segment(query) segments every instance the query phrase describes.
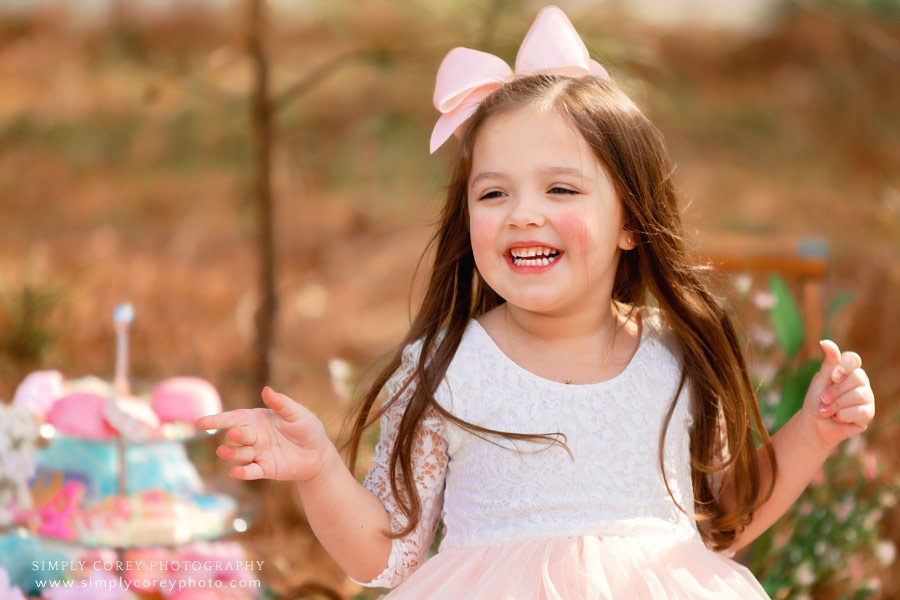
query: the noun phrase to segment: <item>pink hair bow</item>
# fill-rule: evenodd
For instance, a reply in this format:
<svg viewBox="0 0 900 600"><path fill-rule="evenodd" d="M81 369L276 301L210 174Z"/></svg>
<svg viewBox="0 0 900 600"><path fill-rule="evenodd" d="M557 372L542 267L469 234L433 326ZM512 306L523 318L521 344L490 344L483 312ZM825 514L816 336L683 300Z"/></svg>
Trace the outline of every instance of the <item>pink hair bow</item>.
<svg viewBox="0 0 900 600"><path fill-rule="evenodd" d="M590 74L605 79L610 78L604 67L589 57L588 50L564 12L556 6L550 5L540 11L518 50L514 73L503 60L492 54L463 47L455 47L444 58L438 71L433 99L435 107L442 113L433 130L430 143L430 154L440 147L452 134L461 135L462 125L474 114L482 100L504 84L518 78L539 74L555 74L579 78Z"/></svg>

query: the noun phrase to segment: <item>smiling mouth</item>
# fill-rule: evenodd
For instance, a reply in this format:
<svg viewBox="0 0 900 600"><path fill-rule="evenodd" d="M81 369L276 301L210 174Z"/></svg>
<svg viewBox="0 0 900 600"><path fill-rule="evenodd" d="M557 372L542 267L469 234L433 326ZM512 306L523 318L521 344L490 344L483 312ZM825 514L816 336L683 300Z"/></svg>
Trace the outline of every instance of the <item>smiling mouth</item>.
<svg viewBox="0 0 900 600"><path fill-rule="evenodd" d="M508 252L507 255L511 262L516 266L524 267L533 266L547 266L557 261L565 252L555 250L545 254L541 254L533 256L526 256L518 257L514 255L512 251Z"/></svg>

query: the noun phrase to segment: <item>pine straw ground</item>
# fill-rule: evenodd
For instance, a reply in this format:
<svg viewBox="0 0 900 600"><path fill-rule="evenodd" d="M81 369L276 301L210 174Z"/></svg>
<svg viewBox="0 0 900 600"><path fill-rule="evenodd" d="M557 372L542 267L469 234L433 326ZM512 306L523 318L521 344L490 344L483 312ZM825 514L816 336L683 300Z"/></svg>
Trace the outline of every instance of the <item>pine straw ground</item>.
<svg viewBox="0 0 900 600"><path fill-rule="evenodd" d="M105 27L77 27L62 13L0 18L0 240L0 282L4 303L0 318L0 397L10 398L18 380L37 366L59 369L68 376L111 375L113 346L109 317L116 303L130 300L138 310L132 345L132 376L147 382L185 373L205 377L219 386L227 409L254 405L260 398L249 382L256 273L249 180L252 157L245 105L250 72L240 37L242 14L129 15ZM835 341L862 356L879 404L871 442L895 473L897 455L887 452L897 428L888 418L899 402L900 325L900 114L900 39L897 24L866 16L796 8L763 34L746 36L710 31L661 31L610 13L570 14L590 46L662 129L678 166L675 176L684 196L684 219L691 233L741 231L824 236L833 256L827 283L829 296L850 289L855 299L835 320ZM339 356L354 365L359 394L404 332L421 290L422 272L411 282L438 208L449 153L427 156L427 138L436 115L430 103L434 72L443 54L456 44L488 49L511 61L533 14L525 9L497 17L494 37L486 37L463 11L373 3L326 9L320 17L279 23L272 36L274 88L280 91L329 58L356 47L378 49L372 59L339 66L304 94L286 101L279 111L274 180L277 206L279 316L272 384L317 411L335 440L349 406L331 388L326 361ZM260 517L243 539L253 558L266 561L265 579L277 591L314 579L348 596L358 591L316 543L288 484L259 483ZM198 463L219 477L226 473L211 444L192 448ZM362 479L378 431L370 429L358 473ZM900 540L896 511L885 518L886 533ZM884 581L889 594L898 595L900 580ZM17 312L26 297L30 317Z"/></svg>

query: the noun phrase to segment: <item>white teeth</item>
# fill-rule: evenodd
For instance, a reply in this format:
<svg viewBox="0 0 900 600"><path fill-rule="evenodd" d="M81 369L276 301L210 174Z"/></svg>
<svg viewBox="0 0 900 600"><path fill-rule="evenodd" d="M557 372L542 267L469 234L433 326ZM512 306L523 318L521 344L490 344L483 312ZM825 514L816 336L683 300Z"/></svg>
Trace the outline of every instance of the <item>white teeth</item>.
<svg viewBox="0 0 900 600"><path fill-rule="evenodd" d="M513 257L513 261L516 266L545 266L555 261L559 256L559 255L548 258L543 257L541 258L521 258Z"/></svg>
<svg viewBox="0 0 900 600"><path fill-rule="evenodd" d="M549 248L540 247L540 248L517 249L510 252L514 258L524 258L538 256L548 256L556 251Z"/></svg>

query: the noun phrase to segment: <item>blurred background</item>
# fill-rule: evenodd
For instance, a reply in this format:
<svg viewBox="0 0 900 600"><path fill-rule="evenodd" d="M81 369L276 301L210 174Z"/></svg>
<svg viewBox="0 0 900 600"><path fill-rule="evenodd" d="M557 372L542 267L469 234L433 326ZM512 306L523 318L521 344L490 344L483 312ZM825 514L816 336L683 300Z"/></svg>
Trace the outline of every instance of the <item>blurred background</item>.
<svg viewBox="0 0 900 600"><path fill-rule="evenodd" d="M438 116L431 99L437 66L452 46L490 51L512 64L520 42L543 3L523 0L275 1L0 0L0 399L9 400L26 373L55 368L69 377L112 376L115 342L110 319L114 306L128 300L136 309L131 348L131 376L142 381L192 374L215 383L227 409L257 405L262 381L314 409L336 442L348 412L406 332L417 305L428 257L418 266L442 201L454 142L429 156L427 139ZM896 0L560 1L588 48L663 132L673 157L686 228L700 255L716 258L747 247L777 249L768 267L742 273L731 256L725 298L758 314L746 324L748 355L756 373L771 376L803 354L788 345L772 303L785 301L771 273L802 280L795 297L813 343L827 334L843 350L859 352L877 398L876 422L840 460L862 459L856 477L834 491L852 489L850 517L835 515L831 492L781 529L785 571L758 556L749 562L775 598L900 597L894 554L900 531L895 499L897 410L900 385L900 4ZM345 597L375 598L347 580L313 537L290 485L265 481L251 487L262 503L261 516L240 539L250 555L266 563L262 577L274 593L295 595L300 584L316 582ZM213 471L226 472L210 443L192 454ZM357 475L361 482L379 432L368 430ZM821 524L832 518L836 537L823 548ZM823 267L807 272L789 266L810 256ZM804 515L818 519L810 535L795 532ZM774 409L785 393L774 387L767 402Z"/></svg>

